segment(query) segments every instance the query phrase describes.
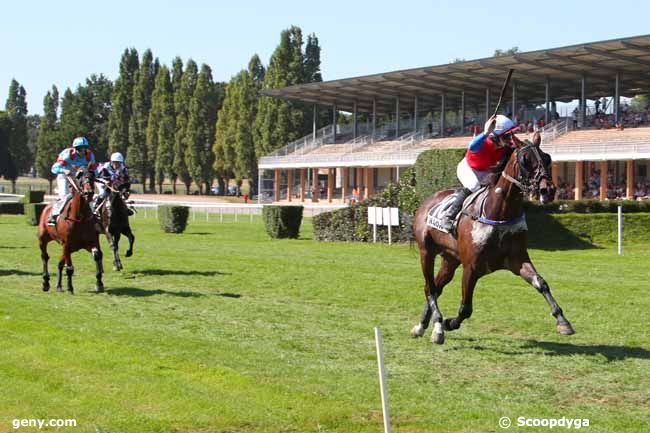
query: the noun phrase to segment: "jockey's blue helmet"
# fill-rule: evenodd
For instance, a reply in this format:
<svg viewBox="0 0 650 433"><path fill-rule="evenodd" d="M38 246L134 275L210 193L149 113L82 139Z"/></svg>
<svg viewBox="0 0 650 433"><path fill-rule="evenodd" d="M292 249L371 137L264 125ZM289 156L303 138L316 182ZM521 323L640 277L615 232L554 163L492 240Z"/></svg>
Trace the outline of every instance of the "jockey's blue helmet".
<svg viewBox="0 0 650 433"><path fill-rule="evenodd" d="M79 148L88 148L89 144L88 140L84 137L78 137L74 139L72 144L74 149Z"/></svg>

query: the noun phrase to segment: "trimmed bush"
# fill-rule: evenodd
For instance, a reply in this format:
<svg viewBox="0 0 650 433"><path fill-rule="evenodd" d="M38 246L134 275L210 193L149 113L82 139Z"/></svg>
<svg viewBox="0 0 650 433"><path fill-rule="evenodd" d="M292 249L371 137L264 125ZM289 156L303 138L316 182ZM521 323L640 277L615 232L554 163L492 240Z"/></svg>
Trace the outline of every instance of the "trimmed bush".
<svg viewBox="0 0 650 433"><path fill-rule="evenodd" d="M466 152L466 149L432 149L424 152L419 155L414 166L415 176L415 189L417 195L421 201L438 191L451 188L457 188L461 186L457 178L456 172L458 163L462 160Z"/></svg>
<svg viewBox="0 0 650 433"><path fill-rule="evenodd" d="M266 230L271 238L298 238L303 214L303 206L264 206L263 211L263 217L265 224Z"/></svg>
<svg viewBox="0 0 650 433"><path fill-rule="evenodd" d="M158 216L161 228L167 233L182 233L185 229L187 225L189 213L189 207L185 206L175 206L168 205L164 206L158 206Z"/></svg>
<svg viewBox="0 0 650 433"><path fill-rule="evenodd" d="M650 200L641 201L625 200L609 200L605 201L591 200L561 200L542 205L537 202L526 202L525 206L528 213L535 212L543 212L551 214L576 213L582 214L589 213L616 213L619 205L622 206L623 213L640 213L650 212Z"/></svg>
<svg viewBox="0 0 650 433"><path fill-rule="evenodd" d="M41 203L44 201L45 191L27 191L24 195L24 196L21 200L21 202L25 204L34 203Z"/></svg>
<svg viewBox="0 0 650 433"><path fill-rule="evenodd" d="M24 205L24 211L26 216L27 224L35 226L38 225L42 211L48 205L45 203L29 203Z"/></svg>
<svg viewBox="0 0 650 433"><path fill-rule="evenodd" d="M14 202L3 202L5 203L0 203L0 214L23 214L24 212L24 206L22 203Z"/></svg>

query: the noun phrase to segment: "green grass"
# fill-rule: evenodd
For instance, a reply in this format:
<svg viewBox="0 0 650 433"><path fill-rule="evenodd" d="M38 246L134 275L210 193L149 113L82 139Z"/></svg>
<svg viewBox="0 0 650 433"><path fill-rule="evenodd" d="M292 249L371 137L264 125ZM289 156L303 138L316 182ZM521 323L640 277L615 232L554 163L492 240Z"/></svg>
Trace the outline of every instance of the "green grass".
<svg viewBox="0 0 650 433"><path fill-rule="evenodd" d="M532 256L578 333L570 338L557 335L545 301L535 290L504 271L479 281L473 315L458 332L448 333L445 345L433 347L427 338L412 340L408 335L424 304L417 253L407 245L324 244L311 241L311 223L307 220L300 240L268 241L261 223L191 222L183 235L164 235L154 219L135 219L135 257L124 259L125 271L106 273L107 294L94 294L94 264L87 253L74 254L76 295L40 291L40 262L34 227L26 226L23 216L0 216L0 432L12 430L12 418L77 418L76 432L380 432L382 427L372 326L382 326L394 432L496 432L500 416L590 418L589 432L646 432L650 421L650 347L647 245L628 245L620 258L613 247L575 251L531 251ZM458 277L447 288L440 302L444 315L455 315L459 301ZM51 271L54 275L59 247L51 243ZM513 428L507 431L535 432L549 429ZM104 242L106 269L110 269L110 255Z"/></svg>

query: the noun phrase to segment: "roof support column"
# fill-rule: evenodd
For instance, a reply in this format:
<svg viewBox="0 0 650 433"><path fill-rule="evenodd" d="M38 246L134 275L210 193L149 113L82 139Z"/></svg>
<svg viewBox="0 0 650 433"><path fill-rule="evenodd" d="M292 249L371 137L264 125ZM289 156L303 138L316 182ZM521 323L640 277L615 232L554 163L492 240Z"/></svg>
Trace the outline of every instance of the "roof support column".
<svg viewBox="0 0 650 433"><path fill-rule="evenodd" d="M302 168L300 170L300 201L303 202L305 201L305 173L306 169Z"/></svg>
<svg viewBox="0 0 650 433"><path fill-rule="evenodd" d="M418 125L417 126L418 107L418 98L419 97L415 96L414 101L413 124L413 128L414 132L417 131Z"/></svg>
<svg viewBox="0 0 650 433"><path fill-rule="evenodd" d="M332 130L333 142L335 143L336 142L336 138L337 130L336 132L337 126L337 108L335 104L332 107Z"/></svg>
<svg viewBox="0 0 650 433"><path fill-rule="evenodd" d="M396 98L395 113L395 138L399 137L400 133L399 131L400 123L400 115L399 98Z"/></svg>
<svg viewBox="0 0 650 433"><path fill-rule="evenodd" d="M356 139L357 137L358 128L357 125L357 104L356 100L353 104L353 139Z"/></svg>
<svg viewBox="0 0 650 433"><path fill-rule="evenodd" d="M462 135L465 131L465 92L461 90L460 116L460 134Z"/></svg>
<svg viewBox="0 0 650 433"><path fill-rule="evenodd" d="M547 76L546 78L545 85L545 113L544 122L546 126L549 123L550 113L550 80Z"/></svg>
<svg viewBox="0 0 650 433"><path fill-rule="evenodd" d="M312 203L318 202L320 197L320 187L318 179L318 175L319 169L317 168L312 168Z"/></svg>
<svg viewBox="0 0 650 433"><path fill-rule="evenodd" d="M292 201L293 189L293 178L294 170L295 169L291 168L287 170L287 201L290 202Z"/></svg>
<svg viewBox="0 0 650 433"><path fill-rule="evenodd" d="M586 77L584 74L581 78L581 90L580 103L579 126L582 128L586 126Z"/></svg>
<svg viewBox="0 0 650 433"><path fill-rule="evenodd" d="M516 82L514 79L512 82L512 103L511 101L512 111L511 115L514 123L518 123L517 108L516 94L517 90Z"/></svg>
<svg viewBox="0 0 650 433"><path fill-rule="evenodd" d="M615 76L615 84L614 105L614 109L615 123L619 123L620 117L620 74L618 71Z"/></svg>
<svg viewBox="0 0 650 433"><path fill-rule="evenodd" d="M314 141L316 140L317 128L317 106L315 103L313 106L313 115L312 130L313 128L312 137L312 141Z"/></svg>
<svg viewBox="0 0 650 433"><path fill-rule="evenodd" d="M442 92L441 97L441 103L440 124L440 137L444 137L445 133L446 123L446 94Z"/></svg>
<svg viewBox="0 0 650 433"><path fill-rule="evenodd" d="M608 181L608 161L604 160L600 162L600 201L604 201L607 197Z"/></svg>
<svg viewBox="0 0 650 433"><path fill-rule="evenodd" d="M634 194L633 190L634 182L634 160L626 160L626 198L630 200L634 200Z"/></svg>
<svg viewBox="0 0 650 433"><path fill-rule="evenodd" d="M376 123L377 125L376 118L376 100L377 99L373 98L372 105L372 140L374 143L374 139L376 134Z"/></svg>
<svg viewBox="0 0 650 433"><path fill-rule="evenodd" d="M485 121L487 122L491 115L490 110L491 101L490 100L490 89L488 88L486 88L486 92L485 97L486 95L485 104Z"/></svg>
<svg viewBox="0 0 650 433"><path fill-rule="evenodd" d="M574 200L581 200L582 198L584 178L583 171L584 165L583 161L575 161L575 192Z"/></svg>

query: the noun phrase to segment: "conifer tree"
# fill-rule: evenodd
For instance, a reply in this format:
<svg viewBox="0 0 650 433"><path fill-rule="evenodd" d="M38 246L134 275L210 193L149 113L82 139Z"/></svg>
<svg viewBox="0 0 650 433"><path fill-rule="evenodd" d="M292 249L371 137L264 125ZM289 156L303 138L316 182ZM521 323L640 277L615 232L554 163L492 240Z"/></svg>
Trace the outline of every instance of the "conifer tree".
<svg viewBox="0 0 650 433"><path fill-rule="evenodd" d="M15 79L12 79L9 89L9 93L6 102L5 109L11 125L8 142L8 152L15 170L15 177L11 179L12 185L12 193L15 193L15 184L17 176L27 171L31 165L33 161L31 153L28 147L27 109L26 96L26 92L23 86L18 83Z"/></svg>
<svg viewBox="0 0 650 433"><path fill-rule="evenodd" d="M176 172L177 167L176 162L179 159L184 161L184 153L179 152L182 150L180 136L182 135L178 133L178 114L180 110L179 104L181 97L181 87L183 72L183 66L181 58L177 56L173 60L172 65L171 80L173 92L174 116L175 125L174 136L174 143L172 151L172 161L170 178L172 183L172 190L173 194L176 194L176 182L179 175Z"/></svg>
<svg viewBox="0 0 650 433"><path fill-rule="evenodd" d="M196 86L197 76L197 64L191 59L189 59L183 72L179 87L174 96L174 104L176 116L176 128L174 148L173 171L174 172L173 181L177 178L186 186L186 193L189 193L192 180L186 162L186 154L187 150L186 135L187 130L189 106Z"/></svg>
<svg viewBox="0 0 650 433"><path fill-rule="evenodd" d="M142 58L133 89L133 94L131 114L128 133L129 141L129 151L127 157L127 164L134 174L141 180L144 190L146 190L146 179L151 173L151 166L150 159L156 155L149 155L146 143L146 134L148 118L151 105L151 95L153 90L154 78L153 73L155 68L153 57L151 50L146 50Z"/></svg>
<svg viewBox="0 0 650 433"><path fill-rule="evenodd" d="M53 85L51 91L48 91L43 100L43 115L41 119L39 132L37 140L37 145L35 167L38 176L49 181L49 193L52 194L52 182L56 176L51 171L51 167L60 151L58 124L59 93L57 87Z"/></svg>
<svg viewBox="0 0 650 433"><path fill-rule="evenodd" d="M175 120L173 90L169 75L168 69L164 67L161 86L162 90L160 98L160 116L158 128L158 146L156 154L155 169L155 174L159 187L159 192L162 193L162 186L164 178L172 176L173 153L175 141Z"/></svg>
<svg viewBox="0 0 650 433"><path fill-rule="evenodd" d="M213 175L213 159L212 146L214 138L214 131L216 118L217 102L210 66L203 64L199 73L196 86L189 107L186 137L187 150L186 155L186 162L190 175L201 191L201 185L205 186L204 193L208 194Z"/></svg>
<svg viewBox="0 0 650 433"><path fill-rule="evenodd" d="M119 152L128 157L129 128L129 123L131 116L133 93L133 89L139 65L139 58L137 50L131 48L124 51L121 58L119 70L119 76L115 83L112 94L111 103L112 109L110 115L108 129L108 153Z"/></svg>

